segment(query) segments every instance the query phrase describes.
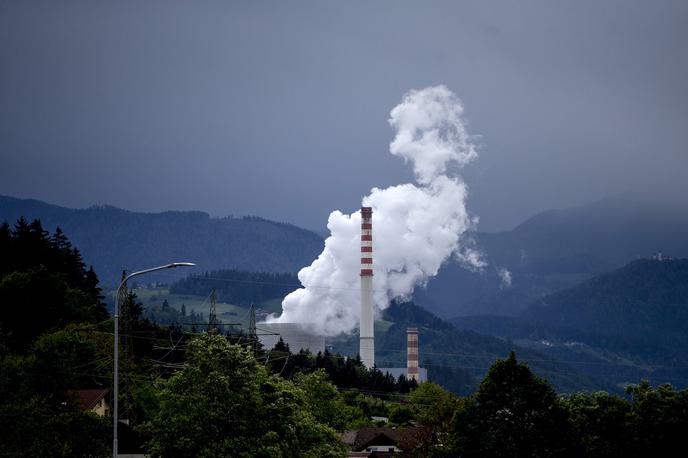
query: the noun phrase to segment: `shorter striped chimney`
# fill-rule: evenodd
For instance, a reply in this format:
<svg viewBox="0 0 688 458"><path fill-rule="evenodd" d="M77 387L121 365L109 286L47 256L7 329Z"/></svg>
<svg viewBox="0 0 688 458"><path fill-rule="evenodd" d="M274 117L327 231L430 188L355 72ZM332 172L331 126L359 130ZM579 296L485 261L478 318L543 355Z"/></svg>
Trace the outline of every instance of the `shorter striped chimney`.
<svg viewBox="0 0 688 458"><path fill-rule="evenodd" d="M418 349L418 328L407 328L407 376L408 380L415 379L418 383L419 379L419 367L418 360L419 356Z"/></svg>

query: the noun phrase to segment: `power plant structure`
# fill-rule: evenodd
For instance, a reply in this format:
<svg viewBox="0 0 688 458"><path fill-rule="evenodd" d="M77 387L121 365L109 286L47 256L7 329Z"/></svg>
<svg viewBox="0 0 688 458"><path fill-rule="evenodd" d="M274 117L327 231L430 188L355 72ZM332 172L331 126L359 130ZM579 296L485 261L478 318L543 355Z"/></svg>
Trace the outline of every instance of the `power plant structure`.
<svg viewBox="0 0 688 458"><path fill-rule="evenodd" d="M409 381L412 379L419 383L429 380L428 379L427 369L419 366L419 330L415 327L409 327L407 330L407 363L406 367L383 368L377 368L384 374L389 374L397 380L402 374Z"/></svg>
<svg viewBox="0 0 688 458"><path fill-rule="evenodd" d="M418 328L412 327L407 329L407 376L408 380L413 379L420 383L419 377L418 344Z"/></svg>
<svg viewBox="0 0 688 458"><path fill-rule="evenodd" d="M373 277L373 255L372 232L372 207L361 207L361 265L360 272L361 292L360 337L359 356L367 368L373 368L375 364L374 337L374 308L373 287L372 283Z"/></svg>
<svg viewBox="0 0 688 458"><path fill-rule="evenodd" d="M359 337L359 355L363 364L369 369L375 368L373 262L373 227L372 220L373 212L372 207L361 207L360 282L360 314ZM280 337L289 345L291 351L295 353L302 349L307 350L314 354L322 352L329 346L326 338L313 332L315 327L309 323L270 323L262 322L260 332L256 333L262 344L268 348L272 348L277 342ZM407 362L406 367L385 368L378 368L383 374L388 373L397 379L403 374L408 380L412 379L419 383L427 380L427 370L419 366L419 330L415 327L408 327L407 332Z"/></svg>

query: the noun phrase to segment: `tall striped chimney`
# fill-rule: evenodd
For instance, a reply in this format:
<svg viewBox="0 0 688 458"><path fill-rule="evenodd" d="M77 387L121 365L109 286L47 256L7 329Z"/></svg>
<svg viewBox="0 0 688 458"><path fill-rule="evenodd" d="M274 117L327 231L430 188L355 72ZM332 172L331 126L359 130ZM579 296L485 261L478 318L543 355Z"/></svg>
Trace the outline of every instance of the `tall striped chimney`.
<svg viewBox="0 0 688 458"><path fill-rule="evenodd" d="M372 264L373 260L372 255L372 207L361 207L361 268L360 272L361 282L361 307L360 330L360 348L359 353L362 361L367 368L371 368L375 365L374 350L374 320L373 289L372 285L373 273Z"/></svg>
<svg viewBox="0 0 688 458"><path fill-rule="evenodd" d="M407 380L415 379L418 383L419 379L419 367L418 360L419 356L418 349L418 328L407 328Z"/></svg>

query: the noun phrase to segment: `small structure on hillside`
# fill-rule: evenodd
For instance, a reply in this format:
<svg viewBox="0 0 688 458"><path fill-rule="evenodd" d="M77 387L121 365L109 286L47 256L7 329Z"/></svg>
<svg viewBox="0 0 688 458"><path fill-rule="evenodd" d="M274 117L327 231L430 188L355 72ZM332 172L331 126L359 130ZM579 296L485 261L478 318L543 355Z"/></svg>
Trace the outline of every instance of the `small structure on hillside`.
<svg viewBox="0 0 688 458"><path fill-rule="evenodd" d="M347 457L406 457L413 457L415 451L427 435L427 431L420 427L397 428L381 427L365 427L357 430L345 432L341 440L350 447L350 451L347 455Z"/></svg>
<svg viewBox="0 0 688 458"><path fill-rule="evenodd" d="M100 416L109 416L111 412L109 397L110 390L106 388L101 389L92 389L70 390L67 391L67 397L78 407L83 411L91 411Z"/></svg>

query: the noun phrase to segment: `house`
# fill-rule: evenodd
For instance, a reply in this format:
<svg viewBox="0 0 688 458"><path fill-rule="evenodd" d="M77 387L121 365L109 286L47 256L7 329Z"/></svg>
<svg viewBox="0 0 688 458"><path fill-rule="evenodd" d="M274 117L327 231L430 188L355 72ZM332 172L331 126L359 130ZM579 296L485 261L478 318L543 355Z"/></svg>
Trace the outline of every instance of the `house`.
<svg viewBox="0 0 688 458"><path fill-rule="evenodd" d="M348 445L351 449L347 456L351 458L356 457L365 457L369 458L382 457L398 457L400 458L413 456L413 452L420 444L425 432L423 428L418 427L398 428L400 429L385 427L366 427L353 431L349 431L345 432L342 438L343 442Z"/></svg>
<svg viewBox="0 0 688 458"><path fill-rule="evenodd" d="M77 406L83 411L91 411L100 416L109 416L111 412L111 408L109 398L110 389L105 388L101 389L93 389L71 390L67 390L67 397Z"/></svg>

